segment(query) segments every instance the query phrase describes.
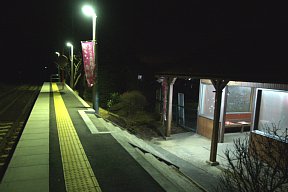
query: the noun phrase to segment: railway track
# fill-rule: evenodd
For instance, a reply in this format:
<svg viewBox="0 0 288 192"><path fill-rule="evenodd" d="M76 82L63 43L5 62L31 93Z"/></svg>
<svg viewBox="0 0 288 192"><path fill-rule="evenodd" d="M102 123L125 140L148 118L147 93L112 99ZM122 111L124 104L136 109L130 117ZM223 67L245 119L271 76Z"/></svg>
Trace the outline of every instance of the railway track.
<svg viewBox="0 0 288 192"><path fill-rule="evenodd" d="M0 86L0 181L1 181L7 167L20 137L26 122L32 109L38 95L41 87L37 85L15 85L6 87Z"/></svg>

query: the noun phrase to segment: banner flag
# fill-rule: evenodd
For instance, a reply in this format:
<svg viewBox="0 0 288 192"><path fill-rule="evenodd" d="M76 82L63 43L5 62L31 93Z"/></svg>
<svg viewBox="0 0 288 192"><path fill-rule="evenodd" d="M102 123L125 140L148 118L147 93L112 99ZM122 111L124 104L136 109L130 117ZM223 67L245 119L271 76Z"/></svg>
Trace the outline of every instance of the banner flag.
<svg viewBox="0 0 288 192"><path fill-rule="evenodd" d="M88 87L92 87L95 83L96 76L95 69L96 66L95 61L95 45L94 41L81 41L82 50L82 54L84 67L85 74L87 83L88 83Z"/></svg>

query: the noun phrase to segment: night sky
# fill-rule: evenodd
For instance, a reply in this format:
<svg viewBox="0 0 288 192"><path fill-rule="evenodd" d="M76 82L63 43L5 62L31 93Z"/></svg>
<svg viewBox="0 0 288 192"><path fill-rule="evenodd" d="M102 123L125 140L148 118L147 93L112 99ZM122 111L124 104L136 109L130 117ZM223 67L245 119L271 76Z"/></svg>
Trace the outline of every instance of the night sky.
<svg viewBox="0 0 288 192"><path fill-rule="evenodd" d="M288 15L285 3L266 1L194 1L134 0L119 1L115 0L91 0L86 2L91 3L96 7L97 19L97 37L99 48L99 60L108 67L115 65L126 65L140 68L146 65L161 71L170 69L176 71L195 71L218 74L230 73L243 76L257 71L262 74L275 76L279 72L284 77L286 73L283 69L288 62L287 56L288 30ZM1 2L1 53L2 77L13 78L14 74L23 73L40 78L46 65L51 72L55 69L56 51L69 55L69 48L65 46L68 40L74 44L75 52L81 52L80 41L92 39L92 20L82 14L81 8L85 1L81 0L57 0L33 1L9 1Z"/></svg>

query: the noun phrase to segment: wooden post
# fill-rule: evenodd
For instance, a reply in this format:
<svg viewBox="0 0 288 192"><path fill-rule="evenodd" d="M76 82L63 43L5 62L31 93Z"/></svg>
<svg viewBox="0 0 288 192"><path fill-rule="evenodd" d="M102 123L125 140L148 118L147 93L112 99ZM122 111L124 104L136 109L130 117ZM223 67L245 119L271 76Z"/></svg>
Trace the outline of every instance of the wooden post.
<svg viewBox="0 0 288 192"><path fill-rule="evenodd" d="M257 94L256 103L254 116L253 123L253 130L257 130L258 129L259 121L260 108L262 96L262 90L257 90L259 91L255 94Z"/></svg>
<svg viewBox="0 0 288 192"><path fill-rule="evenodd" d="M162 83L162 120L163 126L165 126L167 118L165 117L167 117L166 113L167 115L167 81L166 77L164 77Z"/></svg>
<svg viewBox="0 0 288 192"><path fill-rule="evenodd" d="M219 126L220 112L221 104L222 92L223 88L227 85L229 81L227 80L219 79L215 79L217 80L211 80L212 83L215 89L215 103L214 114L213 127L211 143L210 156L210 160L206 162L208 163L212 166L219 165L219 164L216 160L217 155L217 151L219 132Z"/></svg>
<svg viewBox="0 0 288 192"><path fill-rule="evenodd" d="M166 137L170 137L171 133L171 127L172 117L172 113L173 97L173 86L176 80L176 78L172 77L174 78L168 78L169 88L169 94L168 109L168 114L166 134Z"/></svg>

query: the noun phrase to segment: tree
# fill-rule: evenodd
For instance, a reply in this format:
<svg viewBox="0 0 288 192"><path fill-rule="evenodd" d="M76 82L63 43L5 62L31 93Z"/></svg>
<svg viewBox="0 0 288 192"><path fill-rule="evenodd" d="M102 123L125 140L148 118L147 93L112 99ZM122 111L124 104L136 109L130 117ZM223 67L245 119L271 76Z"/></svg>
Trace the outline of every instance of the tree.
<svg viewBox="0 0 288 192"><path fill-rule="evenodd" d="M73 65L74 63L74 74L73 78L74 86L72 87L76 87L78 83L80 78L82 75L83 68L82 63L82 56L79 52L78 54L74 55L74 59L72 60L74 60Z"/></svg>

